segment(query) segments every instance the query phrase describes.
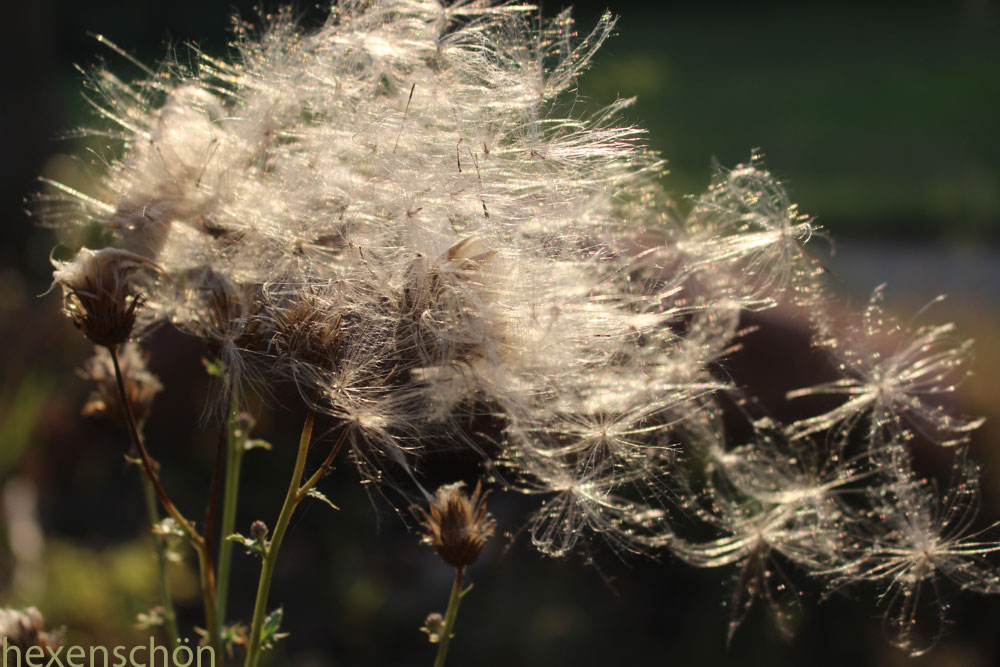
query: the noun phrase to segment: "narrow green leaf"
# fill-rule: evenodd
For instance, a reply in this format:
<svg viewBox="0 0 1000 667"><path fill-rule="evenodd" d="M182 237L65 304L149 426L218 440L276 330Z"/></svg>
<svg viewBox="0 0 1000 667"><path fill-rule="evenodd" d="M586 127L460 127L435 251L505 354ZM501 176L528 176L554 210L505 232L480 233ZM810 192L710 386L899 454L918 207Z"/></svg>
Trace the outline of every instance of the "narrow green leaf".
<svg viewBox="0 0 1000 667"><path fill-rule="evenodd" d="M306 495L317 499L323 502L328 505L335 510L341 509L333 503L321 492L317 488L313 488L308 491Z"/></svg>
<svg viewBox="0 0 1000 667"><path fill-rule="evenodd" d="M287 632L283 633L278 631L279 629L283 614L283 609L279 607L266 616L261 628L261 648L265 650L272 649L277 641L288 636Z"/></svg>
<svg viewBox="0 0 1000 667"><path fill-rule="evenodd" d="M225 539L240 544L245 548L248 555L255 555L263 557L266 555L266 545L260 540L244 536L238 533L234 533Z"/></svg>

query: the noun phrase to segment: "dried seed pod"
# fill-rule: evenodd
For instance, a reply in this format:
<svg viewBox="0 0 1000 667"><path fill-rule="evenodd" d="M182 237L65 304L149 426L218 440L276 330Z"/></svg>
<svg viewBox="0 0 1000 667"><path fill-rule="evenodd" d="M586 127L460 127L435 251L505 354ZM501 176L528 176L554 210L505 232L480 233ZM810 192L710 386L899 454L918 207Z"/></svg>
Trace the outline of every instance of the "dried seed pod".
<svg viewBox="0 0 1000 667"><path fill-rule="evenodd" d="M82 410L85 416L100 415L127 429L126 413L122 405L112 360L107 348L97 347L94 354L78 372L81 377L94 382L95 386ZM118 354L125 391L135 418L137 426L140 430L149 415L154 397L164 388L158 378L146 368L147 360L137 344L130 343L121 347Z"/></svg>
<svg viewBox="0 0 1000 667"><path fill-rule="evenodd" d="M157 268L152 261L122 249L108 248L97 250L82 248L73 260L68 262L53 261L55 268L51 290L58 284L63 288L65 311L73 321L95 344L107 347L113 347L124 343L130 335L135 324L136 310L142 300L130 278L135 271L144 268Z"/></svg>
<svg viewBox="0 0 1000 667"><path fill-rule="evenodd" d="M413 512L426 530L423 536L423 542L433 547L443 561L456 568L463 568L475 562L487 540L494 534L496 522L486 509L485 500L488 493L482 491L481 482L477 482L476 488L470 496L463 492L464 482L458 482L439 487L427 511L417 507Z"/></svg>

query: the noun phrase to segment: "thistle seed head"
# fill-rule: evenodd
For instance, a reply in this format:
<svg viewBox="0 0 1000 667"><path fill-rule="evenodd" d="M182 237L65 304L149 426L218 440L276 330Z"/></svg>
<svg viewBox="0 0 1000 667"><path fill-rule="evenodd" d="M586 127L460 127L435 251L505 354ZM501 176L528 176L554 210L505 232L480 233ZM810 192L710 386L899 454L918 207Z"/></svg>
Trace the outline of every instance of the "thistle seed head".
<svg viewBox="0 0 1000 667"><path fill-rule="evenodd" d="M307 288L292 295L290 301L282 306L270 308L270 328L273 333L271 342L278 355L315 365L321 368L334 368L341 353L341 344L345 335L344 320L348 313L346 305L339 302L338 294L323 294L319 288Z"/></svg>
<svg viewBox="0 0 1000 667"><path fill-rule="evenodd" d="M126 413L122 404L111 356L107 348L100 346L95 349L95 353L77 373L80 377L94 382L95 386L82 410L84 416L102 415L121 427L127 428ZM118 350L119 363L126 394L135 418L137 427L141 430L150 412L153 400L163 387L157 376L147 370L147 359L138 344L127 343Z"/></svg>
<svg viewBox="0 0 1000 667"><path fill-rule="evenodd" d="M141 297L140 321L165 320L208 341L249 396L290 380L308 405L340 422L364 480L412 490L419 458L430 451L476 452L503 470L512 490L546 498L528 525L532 543L550 556L588 551L593 536L622 553L664 549L701 568L740 565L744 574L731 605L734 629L755 598L775 602L775 558L837 588L852 583L883 584L882 600L899 643L912 647L917 613L942 579L974 591L1000 593L996 564L1000 540L971 530L974 471L960 477L955 492L925 494L904 452L916 438L961 445L982 420L952 415L949 400L968 373L970 342L955 339L952 325L898 327L875 298L858 325L844 329L823 314L836 302L810 245L819 232L757 156L731 170L719 167L707 191L684 213L660 187L664 163L644 146L643 131L619 120L628 99L581 118L569 93L615 25L608 14L580 41L568 10L547 21L523 4L476 0L344 0L319 30L298 30L289 12L279 12L259 38L241 21L232 63L201 56L193 66L168 61L132 85L105 71L94 77L102 136L124 147L99 178L100 200L60 184L41 198L49 225L99 225L118 235L118 250L84 251L72 262L55 264L70 316L96 343L113 347L128 338ZM781 305L781 320L797 311L841 376L787 393L788 398L834 396L835 406L781 425L739 379L720 372L726 357L754 353L747 316ZM439 488L429 507L413 510L428 544L456 568L472 563L495 528L479 485L469 497L455 484ZM704 525L689 542L675 512ZM145 266L155 266L158 280L135 290ZM483 439L484 417L503 432ZM706 468L697 474L675 454Z"/></svg>
<svg viewBox="0 0 1000 667"><path fill-rule="evenodd" d="M463 492L464 482L457 482L439 487L429 506L429 511L418 508L414 510L424 529L423 542L431 546L445 563L457 568L463 568L475 562L487 540L494 534L496 522L486 509L485 501L488 491L484 493L479 481L470 497Z"/></svg>
<svg viewBox="0 0 1000 667"><path fill-rule="evenodd" d="M258 285L239 285L226 276L207 267L201 267L186 274L184 282L187 286L186 302L183 309L184 316L180 318L182 326L208 342L215 348L220 348L229 343L234 343L245 349L255 349L260 342L260 320L258 316L263 306L263 302Z"/></svg>
<svg viewBox="0 0 1000 667"><path fill-rule="evenodd" d="M505 279L496 271L496 250L488 248L483 240L476 237L467 237L452 245L433 262L418 253L407 266L399 301L400 313L400 351L403 356L416 358L427 364L439 364L443 360L465 360L483 356L503 338L503 321L491 311L490 304L498 283Z"/></svg>
<svg viewBox="0 0 1000 667"><path fill-rule="evenodd" d="M132 274L141 268L155 268L155 264L144 258L127 251L113 248L94 250L82 248L73 260L68 262L53 261L55 268L51 290L58 284L63 290L65 312L90 340L100 346L111 347L124 343L131 334L136 318L136 310L142 300L130 278Z"/></svg>

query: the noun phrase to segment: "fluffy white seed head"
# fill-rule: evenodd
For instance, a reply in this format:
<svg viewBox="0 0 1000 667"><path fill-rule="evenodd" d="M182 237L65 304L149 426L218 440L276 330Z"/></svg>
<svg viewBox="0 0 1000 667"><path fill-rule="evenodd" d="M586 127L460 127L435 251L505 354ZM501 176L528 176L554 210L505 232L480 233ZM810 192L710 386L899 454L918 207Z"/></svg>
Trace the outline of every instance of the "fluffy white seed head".
<svg viewBox="0 0 1000 667"><path fill-rule="evenodd" d="M891 571L915 573L900 514L887 511L884 499L912 488L906 427L931 429L945 445L962 438L980 422L950 416L937 399L964 376L969 344L951 341L951 325L897 331L874 302L858 327L817 332L845 378L788 395L841 394L843 405L786 426L750 413L764 408L728 375L728 359L739 352L747 313L779 305L812 314L833 300L806 245L816 230L757 156L732 170L720 170L686 215L662 191L663 162L644 148L642 130L620 123L624 99L589 115L570 112L573 83L609 35L614 22L607 16L580 39L568 11L546 22L527 6L474 1L350 0L336 4L324 26L305 33L283 12L259 33L241 23L230 60L197 53L188 67L169 62L145 81L128 85L106 71L93 76L110 160L97 199L60 185L45 199L53 224L97 224L117 235L117 248L97 252L135 266L159 266L158 278L143 281L142 324L165 320L205 340L241 383L265 395L283 383L293 383L305 403L337 420L360 471L369 479L420 488L416 463L426 451L472 450L492 457L506 486L541 498L529 525L531 540L553 556L586 549L590 537L602 537L617 551L667 550L694 566L739 568L732 604L731 632L756 598L775 602L777 574L790 567L827 583L884 581ZM922 581L974 572L984 591L997 589L986 558L995 548L946 538L926 545L940 561L909 578ZM77 263L57 265L56 282L82 296ZM909 517L935 511L935 500L911 489ZM485 414L500 425L487 444L468 425ZM890 334L898 340L887 354L874 354L872 343ZM703 542L681 535L691 522L700 523ZM875 447L854 426L873 424ZM778 376L787 359L769 360ZM971 554L975 568L954 564Z"/></svg>

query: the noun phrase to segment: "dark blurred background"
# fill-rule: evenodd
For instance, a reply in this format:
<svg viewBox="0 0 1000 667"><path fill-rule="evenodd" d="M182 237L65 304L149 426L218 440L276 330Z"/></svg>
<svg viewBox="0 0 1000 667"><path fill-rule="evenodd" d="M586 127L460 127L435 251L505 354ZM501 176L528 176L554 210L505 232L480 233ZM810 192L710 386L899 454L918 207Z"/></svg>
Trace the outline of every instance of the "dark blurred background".
<svg viewBox="0 0 1000 667"><path fill-rule="evenodd" d="M731 167L759 147L802 209L831 232L837 252L828 260L835 288L858 307L873 287L886 281L889 308L906 316L942 292L950 295L931 317L956 321L965 335L977 338L976 376L962 388L959 410L991 417L975 437L972 455L984 465L984 523L1000 518L1000 411L993 383L1000 369L1000 253L1000 10L989 2L717 2L616 2L609 8L621 17L617 31L580 84L581 104L596 107L620 96L639 98L626 117L650 130L649 143L669 161L668 188L680 196L705 189L714 159ZM185 0L107 1L40 0L7 4L0 30L0 224L5 232L0 257L0 604L37 604L53 625L67 625L72 644L135 642L134 615L155 604L155 583L135 471L122 464L125 435L99 421L78 416L89 388L73 372L91 351L58 309L58 297L36 298L50 282L49 252L58 239L28 216L25 198L38 190L38 174L75 174L73 129L96 123L82 95L85 69L104 60L124 78L137 72L89 35L103 34L143 62L154 63L191 40L210 53L225 55L232 11L253 18L255 4ZM805 600L794 639L784 640L759 604L727 649L725 601L735 572L699 571L669 560L624 559L595 546L592 562L541 558L517 530L532 502L496 493L491 502L505 537L495 539L471 574L476 588L463 604L449 665L889 665L909 662L886 643L871 592L850 590L820 603L810 582L799 580ZM323 484L342 512L315 506L299 515L285 544L271 600L286 606L285 627L292 632L274 665L429 665L435 652L418 630L427 612L444 609L451 575L381 500L371 502L346 464ZM163 328L151 340L152 366L166 384L146 431L181 506L197 517L203 504L219 426L201 417L210 390L199 344ZM240 529L258 517L272 523L287 483L300 416L262 408L257 434L276 443L275 452L251 452L245 462ZM909 665L1000 665L1000 600L965 594L954 599L950 632L933 652ZM256 583L257 563L237 554L232 615L249 618ZM190 562L173 581L186 631L200 619ZM473 461L431 460L426 467L436 480L474 479ZM607 3L574 3L581 32L594 25ZM306 22L322 20L323 10L301 2L296 8ZM757 346L758 353L779 357L782 346ZM552 16L564 3L547 1L543 11Z"/></svg>

